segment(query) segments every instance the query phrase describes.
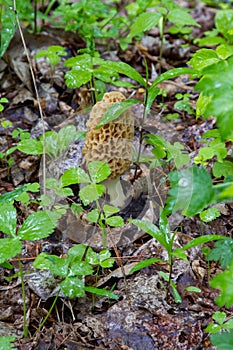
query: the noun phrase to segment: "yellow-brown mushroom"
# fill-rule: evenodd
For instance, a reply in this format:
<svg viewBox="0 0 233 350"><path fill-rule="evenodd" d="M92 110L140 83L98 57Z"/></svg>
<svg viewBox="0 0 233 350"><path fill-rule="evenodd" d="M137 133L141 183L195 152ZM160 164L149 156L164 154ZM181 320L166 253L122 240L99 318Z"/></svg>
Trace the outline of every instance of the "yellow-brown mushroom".
<svg viewBox="0 0 233 350"><path fill-rule="evenodd" d="M112 104L125 100L125 96L121 93L117 91L112 91L114 92L105 93L102 100L94 105L91 111L89 119L86 125L87 127L87 132L83 152L86 163L94 160L99 161L104 161L108 163L111 170L111 174L104 184L110 197L110 203L117 206L122 206L125 198L123 192L120 182L120 175L124 174L129 168L132 162L133 154L134 122L134 118L130 110L127 110L121 114L118 118L96 130L96 127L99 123L103 115Z"/></svg>

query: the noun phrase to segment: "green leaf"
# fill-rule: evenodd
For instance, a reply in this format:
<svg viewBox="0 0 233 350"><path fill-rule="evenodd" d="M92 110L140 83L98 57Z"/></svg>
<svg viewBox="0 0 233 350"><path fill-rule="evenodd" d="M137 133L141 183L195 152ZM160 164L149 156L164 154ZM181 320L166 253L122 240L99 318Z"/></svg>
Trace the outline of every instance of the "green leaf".
<svg viewBox="0 0 233 350"><path fill-rule="evenodd" d="M119 227L124 226L124 221L122 217L120 216L115 216L107 218L106 217L106 222L109 226L114 227Z"/></svg>
<svg viewBox="0 0 233 350"><path fill-rule="evenodd" d="M195 26L200 27L200 26L186 10L182 8L174 8L176 9L172 9L168 14L168 20L171 22L176 24L177 26L182 27L187 25L190 26Z"/></svg>
<svg viewBox="0 0 233 350"><path fill-rule="evenodd" d="M232 44L233 40L232 26L233 20L233 10L231 9L225 9L227 10L223 10L217 11L215 18L215 22L217 30L222 33L226 39L228 39Z"/></svg>
<svg viewBox="0 0 233 350"><path fill-rule="evenodd" d="M103 207L104 214L106 218L119 212L121 210L118 208L113 206L107 205L105 204Z"/></svg>
<svg viewBox="0 0 233 350"><path fill-rule="evenodd" d="M95 201L101 197L105 190L105 186L103 185L91 184L82 188L79 192L79 196L84 205L87 205L94 201Z"/></svg>
<svg viewBox="0 0 233 350"><path fill-rule="evenodd" d="M142 269L155 263L160 262L164 262L163 260L156 258L151 258L149 259L148 259L141 261L134 266L130 271L130 273L133 273Z"/></svg>
<svg viewBox="0 0 233 350"><path fill-rule="evenodd" d="M16 347L13 347L13 344L10 344L15 341L15 337L13 336L0 336L0 350L16 350Z"/></svg>
<svg viewBox="0 0 233 350"><path fill-rule="evenodd" d="M216 311L212 316L213 320L217 322L218 324L222 325L224 322L226 318L226 313L224 312Z"/></svg>
<svg viewBox="0 0 233 350"><path fill-rule="evenodd" d="M233 292L232 294L233 286L233 262L232 260L231 264L228 269L214 277L210 282L211 287L220 289L220 294L215 300L218 306L223 307L221 306L226 305L227 308L230 308L233 304Z"/></svg>
<svg viewBox="0 0 233 350"><path fill-rule="evenodd" d="M67 277L65 280L60 283L60 286L62 291L67 297L72 298L79 297L83 297L85 294L85 287L84 282L80 279L76 277Z"/></svg>
<svg viewBox="0 0 233 350"><path fill-rule="evenodd" d="M85 251L86 251L86 246L82 244L77 244L70 248L68 252L68 256L70 259L71 260L75 259L77 262L77 260L81 261L83 259ZM91 249L90 247L89 249Z"/></svg>
<svg viewBox="0 0 233 350"><path fill-rule="evenodd" d="M221 240L225 237L224 236L218 235L204 235L206 236L201 236L193 239L188 243L181 248L178 248L184 251L188 250L188 249L207 243L216 240Z"/></svg>
<svg viewBox="0 0 233 350"><path fill-rule="evenodd" d="M111 170L109 164L105 162L97 161L93 161L89 163L88 164L88 169L92 182L96 184L104 180L111 174Z"/></svg>
<svg viewBox="0 0 233 350"><path fill-rule="evenodd" d="M51 264L51 260L49 260L50 255L44 252L41 252L36 258L33 263L33 267L37 269L44 270L48 270L50 268Z"/></svg>
<svg viewBox="0 0 233 350"><path fill-rule="evenodd" d="M164 234L159 230L157 226L156 226L151 222L144 220L133 219L128 221L131 222L135 225L142 230L147 233L154 238L167 250L170 248L170 242L167 242L167 240Z"/></svg>
<svg viewBox="0 0 233 350"><path fill-rule="evenodd" d="M136 18L136 19L132 26L129 34L128 37L131 38L146 31L151 29L156 26L159 22L160 17L161 19L161 14L157 12L146 12L141 14Z"/></svg>
<svg viewBox="0 0 233 350"><path fill-rule="evenodd" d="M73 89L81 87L82 85L87 83L91 80L92 74L92 72L90 71L79 69L75 69L75 68L70 71L66 72L65 76L65 80L67 87Z"/></svg>
<svg viewBox="0 0 233 350"><path fill-rule="evenodd" d="M226 177L229 176L233 175L233 164L232 162L227 160L223 160L220 164L220 162L215 162L213 166L212 170L214 177L218 178L222 176Z"/></svg>
<svg viewBox="0 0 233 350"><path fill-rule="evenodd" d="M210 116L213 116L217 118L217 125L219 129L223 141L232 135L233 115L233 101L229 92L233 89L233 83L232 79L233 69L233 56L232 56L226 60L218 62L204 69L204 75L200 81L196 84L195 89L201 91L204 96L209 97L209 100L206 106L204 113L204 117L206 118Z"/></svg>
<svg viewBox="0 0 233 350"><path fill-rule="evenodd" d="M1 58L4 54L14 35L16 31L16 21L15 14L13 8L13 3L11 0L11 6L9 3L5 2L1 3L1 39L0 52L0 56Z"/></svg>
<svg viewBox="0 0 233 350"><path fill-rule="evenodd" d="M221 45L219 45L216 49L216 51L219 57L224 60L233 55L233 46L231 45L229 45L225 43Z"/></svg>
<svg viewBox="0 0 233 350"><path fill-rule="evenodd" d="M19 198L19 196L27 190L27 185L24 185L24 186L16 188L15 190L8 192L5 193L0 195L0 204L4 204L12 202L18 198Z"/></svg>
<svg viewBox="0 0 233 350"><path fill-rule="evenodd" d="M104 125L118 118L119 116L133 105L137 103L141 103L142 102L136 99L131 99L125 101L117 102L111 105L103 115L98 125L97 124L97 128L101 128Z"/></svg>
<svg viewBox="0 0 233 350"><path fill-rule="evenodd" d="M188 63L195 69L200 70L215 63L220 61L220 60L217 54L214 50L210 49L201 49L196 52Z"/></svg>
<svg viewBox="0 0 233 350"><path fill-rule="evenodd" d="M16 209L10 204L0 204L0 231L11 236L15 236L16 228L16 224L17 220L16 215Z"/></svg>
<svg viewBox="0 0 233 350"><path fill-rule="evenodd" d="M1 245L0 254L0 264L1 264L13 257L14 257L21 252L22 246L21 242L19 240L11 238L1 238L0 241L0 247Z"/></svg>
<svg viewBox="0 0 233 350"><path fill-rule="evenodd" d="M210 261L214 260L215 261L219 261L219 262L223 268L225 268L230 265L233 260L233 239L229 238L227 238L225 239L220 240L217 242L215 242L214 248L211 250L207 257L207 260Z"/></svg>
<svg viewBox="0 0 233 350"><path fill-rule="evenodd" d="M233 331L229 332L231 333L225 333L227 332L212 334L210 337L211 341L214 346L217 346L217 350L232 350L233 346Z"/></svg>
<svg viewBox="0 0 233 350"><path fill-rule="evenodd" d="M87 217L88 221L89 221L93 223L97 223L100 217L100 211L98 209L95 209L91 210L91 211L87 213Z"/></svg>
<svg viewBox="0 0 233 350"><path fill-rule="evenodd" d="M43 154L43 146L42 142L34 139L25 139L21 141L17 144L17 147L20 151L30 155L38 155Z"/></svg>
<svg viewBox="0 0 233 350"><path fill-rule="evenodd" d="M221 214L217 208L213 207L211 208L210 208L206 210L201 212L200 215L200 219L204 222L209 222L214 220L218 217L222 215Z"/></svg>
<svg viewBox="0 0 233 350"><path fill-rule="evenodd" d="M117 300L120 298L115 294L113 292L109 291L106 289L105 288L101 289L96 287L86 286L85 289L85 291L95 294L103 296L106 296L112 299Z"/></svg>
<svg viewBox="0 0 233 350"><path fill-rule="evenodd" d="M93 270L91 266L88 262L84 261L78 261L74 260L70 265L69 277L70 276L82 276L91 275L93 274Z"/></svg>
<svg viewBox="0 0 233 350"><path fill-rule="evenodd" d="M63 277L67 277L69 272L69 259L67 258L62 258L55 255L47 255L47 259L50 261L50 265L49 268L51 273L58 276Z"/></svg>
<svg viewBox="0 0 233 350"><path fill-rule="evenodd" d="M90 181L90 179L88 175L84 170L78 167L76 168L71 168L65 171L63 175L61 177L61 183L62 187L68 186L72 184L87 183L91 182Z"/></svg>
<svg viewBox="0 0 233 350"><path fill-rule="evenodd" d="M202 291L201 289L194 286L189 286L184 289L187 291L199 293L203 292Z"/></svg>
<svg viewBox="0 0 233 350"><path fill-rule="evenodd" d="M161 74L153 83L150 88L150 89L154 89L157 85L166 80L172 79L178 76L183 75L190 74L194 74L197 72L193 69L189 68L176 68L169 70L166 72Z"/></svg>
<svg viewBox="0 0 233 350"><path fill-rule="evenodd" d="M168 176L171 184L171 188L168 193L167 205L166 209L170 212L173 212L178 210L182 210L183 214L187 216L192 216L196 214L211 203L214 195L214 191L212 185L212 181L210 176L207 170L201 167L192 166L186 169L179 171L171 172Z"/></svg>
<svg viewBox="0 0 233 350"><path fill-rule="evenodd" d="M57 221L60 219L61 215L56 212L48 211L50 210L46 210L44 211L39 211L34 213L27 217L27 218L22 225L18 232L18 235L19 239L24 240L36 240L44 238L49 236L53 231L57 224Z"/></svg>
<svg viewBox="0 0 233 350"><path fill-rule="evenodd" d="M210 324L206 327L205 331L211 333L216 333L220 332L222 328L221 326L217 324L212 323Z"/></svg>
<svg viewBox="0 0 233 350"><path fill-rule="evenodd" d="M132 67L129 65L123 62L114 62L110 61L112 62L106 62L104 65L107 67L127 76L128 77L134 80L143 86L146 87L146 83L142 76Z"/></svg>

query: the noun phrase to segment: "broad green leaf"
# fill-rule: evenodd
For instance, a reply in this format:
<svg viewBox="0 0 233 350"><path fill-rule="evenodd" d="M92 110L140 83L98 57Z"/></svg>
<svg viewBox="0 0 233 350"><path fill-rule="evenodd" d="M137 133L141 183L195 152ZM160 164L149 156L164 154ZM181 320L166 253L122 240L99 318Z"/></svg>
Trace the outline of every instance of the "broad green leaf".
<svg viewBox="0 0 233 350"><path fill-rule="evenodd" d="M47 259L51 262L50 263L49 269L52 274L62 277L64 277L68 276L69 270L69 259L67 258L62 258L55 255L47 255Z"/></svg>
<svg viewBox="0 0 233 350"><path fill-rule="evenodd" d="M103 206L103 210L106 218L119 212L121 210L118 208L113 206L107 205L106 204Z"/></svg>
<svg viewBox="0 0 233 350"><path fill-rule="evenodd" d="M151 86L148 90L148 96L146 106L146 111L150 112L149 111L156 97L161 90L162 89L157 88L153 86L153 87Z"/></svg>
<svg viewBox="0 0 233 350"><path fill-rule="evenodd" d="M146 12L141 14L136 18L136 19L132 26L129 34L128 37L131 38L146 31L151 29L156 26L159 22L160 17L161 19L161 14L157 12Z"/></svg>
<svg viewBox="0 0 233 350"><path fill-rule="evenodd" d="M201 80L197 84L195 89L201 91L203 95L210 98L205 109L204 114L205 117L213 116L217 118L217 125L219 129L222 139L226 139L232 136L233 114L233 100L229 91L233 90L233 82L232 78L233 70L233 56L232 56L226 60L218 62L208 67L203 70L204 75Z"/></svg>
<svg viewBox="0 0 233 350"><path fill-rule="evenodd" d="M111 170L109 164L105 162L97 161L93 161L89 163L88 164L88 169L91 179L93 183L98 183L106 179L111 174Z"/></svg>
<svg viewBox="0 0 233 350"><path fill-rule="evenodd" d="M3 350L16 350L17 348L12 345L14 344L10 344L15 341L15 336L0 336L0 349Z"/></svg>
<svg viewBox="0 0 233 350"><path fill-rule="evenodd" d="M178 210L182 210L183 214L187 216L192 216L196 214L210 204L214 196L214 192L211 178L207 170L201 167L192 166L187 169L182 170L169 173L168 176L171 184L171 188L168 193L167 205L167 209L170 213Z"/></svg>
<svg viewBox="0 0 233 350"><path fill-rule="evenodd" d="M214 220L218 217L222 215L221 214L217 208L215 207L211 207L213 208L208 208L208 209L201 212L200 215L200 219L204 222L210 222Z"/></svg>
<svg viewBox="0 0 233 350"><path fill-rule="evenodd" d="M113 227L117 227L124 226L124 221L122 217L120 216L111 216L113 217L106 218L106 222L109 226Z"/></svg>
<svg viewBox="0 0 233 350"><path fill-rule="evenodd" d="M0 11L1 11L0 17L1 23L1 39L0 52L0 56L1 58L4 54L14 35L16 31L16 21L15 14L13 8L13 1L7 2L4 1L3 4L1 2L1 7Z"/></svg>
<svg viewBox="0 0 233 350"><path fill-rule="evenodd" d="M217 62L221 60L219 58L218 56L214 50L210 49L204 49L206 48L198 50L195 54L194 52L192 59L188 62L194 69L198 70L202 70L204 68Z"/></svg>
<svg viewBox="0 0 233 350"><path fill-rule="evenodd" d="M73 89L81 87L82 85L87 83L91 80L92 74L92 72L90 71L85 70L81 69L77 69L73 68L73 69L65 73L65 80L67 87Z"/></svg>
<svg viewBox="0 0 233 350"><path fill-rule="evenodd" d="M91 182L90 181L90 179L88 175L84 170L78 167L76 168L71 168L65 171L63 175L61 177L61 183L62 187L68 186L72 184L87 183Z"/></svg>
<svg viewBox="0 0 233 350"><path fill-rule="evenodd" d="M49 236L53 231L56 226L59 219L60 219L61 215L56 212L46 210L44 211L39 211L34 213L27 217L27 218L22 225L18 232L18 235L19 239L24 240L38 240Z"/></svg>
<svg viewBox="0 0 233 350"><path fill-rule="evenodd" d="M65 67L76 67L77 69L82 67L86 66L86 67L91 69L92 66L91 63L92 58L91 57L89 54L84 54L73 57L72 57L66 60L64 64Z"/></svg>
<svg viewBox="0 0 233 350"><path fill-rule="evenodd" d="M130 271L130 273L133 273L142 269L155 263L160 262L164 262L163 260L156 258L150 258L152 259L148 259L141 261L134 266Z"/></svg>
<svg viewBox="0 0 233 350"><path fill-rule="evenodd" d="M232 350L233 346L233 331L230 331L230 333L222 332L224 333L218 333L210 335L210 338L213 345L217 347L217 350Z"/></svg>
<svg viewBox="0 0 233 350"><path fill-rule="evenodd" d="M85 291L102 296L106 296L112 299L117 300L118 300L119 297L115 294L113 292L109 291L104 288L102 289L95 287L89 286L85 286Z"/></svg>
<svg viewBox="0 0 233 350"><path fill-rule="evenodd" d="M172 9L168 14L168 20L171 22L176 24L177 26L182 27L187 25L188 26L195 26L200 27L200 26L187 11L183 8L174 8L176 9Z"/></svg>
<svg viewBox="0 0 233 350"><path fill-rule="evenodd" d="M142 76L132 67L126 63L122 62L106 62L104 65L107 67L127 76L128 77L134 80L143 86L146 87L146 83Z"/></svg>
<svg viewBox="0 0 233 350"><path fill-rule="evenodd" d="M94 265L99 265L99 254L93 251L93 249L89 247L85 256L85 262L86 260L89 264Z"/></svg>
<svg viewBox="0 0 233 350"><path fill-rule="evenodd" d="M88 262L84 261L78 261L74 260L70 265L69 276L84 276L91 275L93 274L93 270L91 266Z"/></svg>
<svg viewBox="0 0 233 350"><path fill-rule="evenodd" d="M13 205L9 204L0 204L0 231L11 236L15 236L16 230L16 225L17 219L16 214L16 210Z"/></svg>
<svg viewBox="0 0 233 350"><path fill-rule="evenodd" d="M61 129L58 133L57 138L57 145L60 152L67 149L70 144L75 141L81 138L82 138L82 133L78 132L77 133L76 127L72 125L69 125L62 128ZM48 141L46 147L48 147Z"/></svg>
<svg viewBox="0 0 233 350"><path fill-rule="evenodd" d="M61 186L60 181L54 178L46 178L46 188L56 190L57 188L61 188Z"/></svg>
<svg viewBox="0 0 233 350"><path fill-rule="evenodd" d="M212 316L213 320L217 322L219 324L223 324L226 318L226 313L224 312L216 311Z"/></svg>
<svg viewBox="0 0 233 350"><path fill-rule="evenodd" d="M82 244L79 244L75 245L69 249L68 254L68 256L72 261L73 259L81 261L83 259L85 251L86 251L86 246ZM91 249L90 247L89 249Z"/></svg>
<svg viewBox="0 0 233 350"><path fill-rule="evenodd" d="M95 209L91 210L91 211L87 213L87 217L88 221L89 221L93 223L97 223L100 217L100 211L98 209Z"/></svg>
<svg viewBox="0 0 233 350"><path fill-rule="evenodd" d="M1 238L0 241L0 265L11 258L15 257L18 254L20 254L22 248L22 244L19 240L11 238Z"/></svg>
<svg viewBox="0 0 233 350"><path fill-rule="evenodd" d="M17 144L17 148L22 152L26 153L27 154L34 155L38 155L43 154L43 146L42 142L34 139L24 139Z"/></svg>
<svg viewBox="0 0 233 350"><path fill-rule="evenodd" d="M36 258L33 263L33 267L37 269L44 270L49 270L49 269L51 265L51 258L50 259L47 257L52 257L48 254L42 251ZM58 258L57 256L56 258Z"/></svg>
<svg viewBox="0 0 233 350"><path fill-rule="evenodd" d="M60 285L61 289L66 296L70 298L83 297L85 294L85 287L84 282L80 279L76 277L67 277L65 280L60 283Z"/></svg>
<svg viewBox="0 0 233 350"><path fill-rule="evenodd" d="M98 125L97 124L97 128L101 128L104 125L118 118L119 116L133 105L137 103L141 103L142 102L136 99L131 99L129 100L124 101L120 102L117 102L111 105L103 115Z"/></svg>
<svg viewBox="0 0 233 350"><path fill-rule="evenodd" d="M229 187L228 187L221 192L218 196L220 199L223 198L228 198L228 197L232 198L233 196L233 186L232 181L230 184L229 182Z"/></svg>
<svg viewBox="0 0 233 350"><path fill-rule="evenodd" d="M220 289L220 294L215 300L216 304L221 307L225 305L228 309L229 308L233 305L233 292L232 294L233 286L233 262L232 260L231 264L228 269L223 272L222 273L215 276L210 282L211 287Z"/></svg>
<svg viewBox="0 0 233 350"><path fill-rule="evenodd" d="M222 328L221 326L217 324L212 323L210 324L206 327L205 331L211 333L216 333L220 332Z"/></svg>
<svg viewBox="0 0 233 350"><path fill-rule="evenodd" d="M210 261L219 261L220 265L225 268L230 265L233 260L233 239L229 238L225 238L227 239L222 239L216 242L215 241L214 247L210 252L207 257L207 260Z"/></svg>
<svg viewBox="0 0 233 350"><path fill-rule="evenodd" d="M93 183L93 184L88 185L83 188L79 191L79 194L80 198L85 206L98 199L102 196L105 190L105 186L104 185L96 184Z"/></svg>
<svg viewBox="0 0 233 350"><path fill-rule="evenodd" d="M226 44L219 45L216 49L216 51L219 57L224 60L233 55L233 46L231 45L229 45L225 43Z"/></svg>
<svg viewBox="0 0 233 350"><path fill-rule="evenodd" d="M131 222L135 225L142 230L147 233L154 238L167 250L170 248L169 242L167 242L167 240L164 234L159 230L157 226L156 226L151 222L144 220L133 219L128 221Z"/></svg>
<svg viewBox="0 0 233 350"><path fill-rule="evenodd" d="M233 41L232 25L233 21L233 10L231 9L225 9L227 10L223 10L217 11L215 18L215 21L216 27L223 35L226 38L232 43Z"/></svg>
<svg viewBox="0 0 233 350"><path fill-rule="evenodd" d="M233 175L233 164L232 162L227 160L223 160L223 162L215 162L213 166L212 170L214 177L218 178L223 176L225 177Z"/></svg>

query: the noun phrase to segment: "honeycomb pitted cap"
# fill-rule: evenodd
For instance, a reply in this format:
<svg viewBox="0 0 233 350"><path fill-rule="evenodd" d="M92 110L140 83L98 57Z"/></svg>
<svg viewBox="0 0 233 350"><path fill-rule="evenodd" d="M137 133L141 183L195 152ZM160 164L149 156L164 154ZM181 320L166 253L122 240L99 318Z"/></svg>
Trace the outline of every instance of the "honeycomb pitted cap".
<svg viewBox="0 0 233 350"><path fill-rule="evenodd" d="M129 109L124 112L116 119L111 122L104 125L98 129L95 128L99 123L103 115L113 103L124 101L126 97L121 93L117 91L112 91L114 92L105 93L102 100L96 103L92 108L89 119L86 125L87 131L83 152L86 163L94 160L97 161L107 161L111 169L111 174L108 178L115 178L128 170L132 161L133 153L132 144L133 146L134 130L134 117Z"/></svg>

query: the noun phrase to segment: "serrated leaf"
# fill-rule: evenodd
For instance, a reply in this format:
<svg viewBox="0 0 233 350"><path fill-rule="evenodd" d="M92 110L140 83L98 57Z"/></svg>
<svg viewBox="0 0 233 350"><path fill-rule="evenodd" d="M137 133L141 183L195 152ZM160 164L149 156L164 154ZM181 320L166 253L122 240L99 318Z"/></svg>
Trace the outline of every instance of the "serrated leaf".
<svg viewBox="0 0 233 350"><path fill-rule="evenodd" d="M88 164L88 169L91 179L93 183L98 183L106 179L111 174L111 170L109 164L105 162L97 161L93 161L89 163Z"/></svg>
<svg viewBox="0 0 233 350"><path fill-rule="evenodd" d="M211 341L214 346L217 346L217 350L232 350L233 346L233 331L232 331L229 333L224 332L222 333L214 334L210 335L210 337Z"/></svg>
<svg viewBox="0 0 233 350"><path fill-rule="evenodd" d="M86 246L82 244L78 244L76 245L75 245L69 249L68 253L68 257L72 260L73 259L81 261L83 258L84 254L86 250Z"/></svg>
<svg viewBox="0 0 233 350"><path fill-rule="evenodd" d="M231 161L223 160L223 162L215 162L213 166L212 170L214 177L218 178L223 176L225 177L233 175L233 163Z"/></svg>
<svg viewBox="0 0 233 350"><path fill-rule="evenodd" d="M47 270L49 269L51 264L51 260L48 259L49 256L50 255L44 252L43 252L39 254L36 258L33 263L33 267L41 270Z"/></svg>
<svg viewBox="0 0 233 350"><path fill-rule="evenodd" d="M1 238L0 241L0 248L1 246L0 253L0 264L1 264L13 257L14 257L21 252L22 246L21 242L19 240L11 238Z"/></svg>
<svg viewBox="0 0 233 350"><path fill-rule="evenodd" d="M90 179L88 175L84 170L78 167L76 168L71 168L65 171L61 178L60 177L62 187L64 187L68 186L72 184L87 183L91 182L90 181Z"/></svg>
<svg viewBox="0 0 233 350"><path fill-rule="evenodd" d="M233 286L233 262L232 260L231 264L228 269L214 277L210 282L211 287L220 289L220 294L215 300L218 306L222 307L224 305L228 308L230 308L233 304L233 292L232 294Z"/></svg>
<svg viewBox="0 0 233 350"><path fill-rule="evenodd" d="M43 154L43 146L42 142L34 139L25 139L21 141L17 144L17 147L20 151L30 155L38 155Z"/></svg>
<svg viewBox="0 0 233 350"><path fill-rule="evenodd" d="M85 206L98 199L102 196L105 190L105 186L98 184L91 184L86 186L79 191L79 195L82 202Z"/></svg>
<svg viewBox="0 0 233 350"><path fill-rule="evenodd" d="M93 223L97 223L100 217L100 211L98 209L95 209L91 210L91 211L87 213L87 217L88 221L89 221Z"/></svg>
<svg viewBox="0 0 233 350"><path fill-rule="evenodd" d="M131 38L146 31L151 29L159 23L159 19L161 18L161 14L157 12L145 12L147 13L143 13L138 16L135 21L131 27L130 33L129 33L128 37Z"/></svg>
<svg viewBox="0 0 233 350"><path fill-rule="evenodd" d="M102 127L102 126L111 122L119 117L119 116L133 105L139 103L141 103L141 101L136 99L131 99L125 101L117 102L111 105L103 115L98 125L97 124L97 129Z"/></svg>
<svg viewBox="0 0 233 350"><path fill-rule="evenodd" d="M114 227L120 227L124 226L124 221L122 217L120 216L111 216L113 217L106 218L106 222L109 226Z"/></svg>
<svg viewBox="0 0 233 350"><path fill-rule="evenodd" d="M16 346L15 348L11 343L15 341L15 336L1 336L0 339L0 350L16 350Z"/></svg>
<svg viewBox="0 0 233 350"><path fill-rule="evenodd" d="M213 208L209 208L206 210L201 212L200 215L200 219L204 222L210 222L214 220L218 217L222 215L221 214L219 211L216 207L211 207Z"/></svg>
<svg viewBox="0 0 233 350"><path fill-rule="evenodd" d="M212 315L212 319L218 323L221 324L223 324L226 318L226 313L224 312L217 311Z"/></svg>
<svg viewBox="0 0 233 350"><path fill-rule="evenodd" d="M11 236L15 236L16 228L17 217L16 216L16 210L13 205L9 204L0 204L0 231Z"/></svg>
<svg viewBox="0 0 233 350"><path fill-rule="evenodd" d="M57 224L57 223L61 216L59 213L46 210L44 211L39 211L34 213L27 217L27 218L22 225L18 232L18 238L22 240L36 240L44 238L49 236L53 231Z"/></svg>
<svg viewBox="0 0 233 350"><path fill-rule="evenodd" d="M166 207L169 212L173 212L178 210L182 210L183 214L187 216L192 216L196 214L202 210L202 209L210 204L214 196L214 192L211 178L207 170L201 167L192 166L187 169L182 170L173 172L168 175L170 180L171 188L168 192L167 207Z"/></svg>
<svg viewBox="0 0 233 350"><path fill-rule="evenodd" d="M222 267L226 268L226 267L230 265L232 260L233 260L233 239L229 238L225 239L224 239L217 241L219 242L215 242L214 248L211 250L207 257L207 260L210 261L214 260L215 261L219 261Z"/></svg>
<svg viewBox="0 0 233 350"><path fill-rule="evenodd" d="M142 269L155 263L160 262L164 262L163 260L156 258L150 258L152 259L148 259L141 261L134 266L130 271L130 273L133 273Z"/></svg>
<svg viewBox="0 0 233 350"><path fill-rule="evenodd" d="M76 277L67 277L65 280L60 283L60 285L61 289L66 296L70 298L81 297L83 297L85 294L85 287L84 282L80 279Z"/></svg>
<svg viewBox="0 0 233 350"><path fill-rule="evenodd" d="M91 266L88 262L84 261L77 261L75 260L71 263L70 267L69 276L82 276L91 275L93 274L93 270Z"/></svg>

